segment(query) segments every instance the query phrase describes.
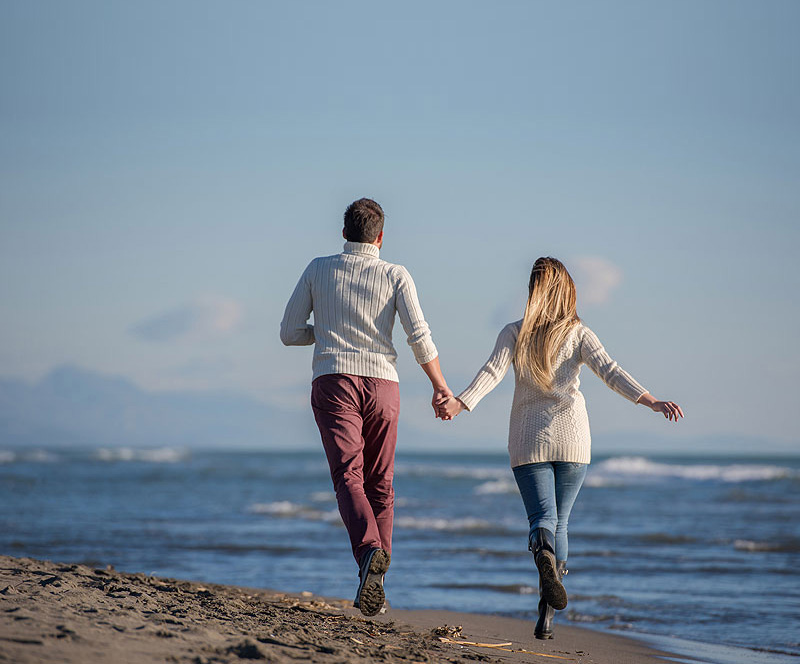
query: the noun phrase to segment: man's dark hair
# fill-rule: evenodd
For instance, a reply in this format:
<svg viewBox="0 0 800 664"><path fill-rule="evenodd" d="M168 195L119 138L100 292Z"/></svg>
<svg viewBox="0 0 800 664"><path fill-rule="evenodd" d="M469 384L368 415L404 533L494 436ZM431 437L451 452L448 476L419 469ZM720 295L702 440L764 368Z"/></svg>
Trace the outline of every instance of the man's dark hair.
<svg viewBox="0 0 800 664"><path fill-rule="evenodd" d="M373 200L366 198L362 198L355 201L348 206L344 214L344 233L346 240L353 242L373 243L383 229L384 219L384 213L379 204Z"/></svg>

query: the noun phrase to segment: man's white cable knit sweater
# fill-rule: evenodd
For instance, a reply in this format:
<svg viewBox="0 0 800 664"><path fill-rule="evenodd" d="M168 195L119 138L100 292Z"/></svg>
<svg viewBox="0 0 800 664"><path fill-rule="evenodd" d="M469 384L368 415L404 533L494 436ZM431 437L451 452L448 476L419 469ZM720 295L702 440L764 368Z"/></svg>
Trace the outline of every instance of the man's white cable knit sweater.
<svg viewBox="0 0 800 664"><path fill-rule="evenodd" d="M508 448L512 467L530 463L559 461L589 463L591 459L591 441L588 417L583 396L579 390L579 371L584 363L613 390L634 403L647 391L609 356L597 337L588 327L580 323L570 331L554 363L553 390L545 392L530 379L522 377L515 366L515 388L510 418ZM513 362L514 350L522 321L507 324L500 333L493 352L467 389L457 396L471 412L479 401L500 382Z"/></svg>
<svg viewBox="0 0 800 664"><path fill-rule="evenodd" d="M420 306L413 280L405 267L380 260L378 246L369 243L345 242L343 253L314 259L304 271L287 305L281 325L280 336L285 345L315 345L312 365L314 378L328 374L340 373L399 381L396 366L397 353L392 343L392 331L397 314L408 337L408 342L418 363L425 364L439 356ZM307 323L313 310L314 325Z"/></svg>

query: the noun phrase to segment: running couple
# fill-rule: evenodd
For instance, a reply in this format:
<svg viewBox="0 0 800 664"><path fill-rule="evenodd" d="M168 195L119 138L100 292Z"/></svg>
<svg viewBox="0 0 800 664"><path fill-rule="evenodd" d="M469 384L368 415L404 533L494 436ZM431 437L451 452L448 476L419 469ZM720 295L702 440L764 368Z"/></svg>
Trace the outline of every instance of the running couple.
<svg viewBox="0 0 800 664"><path fill-rule="evenodd" d="M676 422L684 414L676 403L657 400L609 357L595 334L577 317L575 285L565 267L555 258L537 258L530 276L528 301L522 319L504 326L491 355L469 386L455 398L439 366L438 354L422 312L412 278L406 268L379 259L384 237L384 213L375 200L359 199L347 207L344 216L344 252L312 260L303 273L286 307L279 334L285 345L314 345L311 403L326 454L340 512L359 571L359 584L354 604L367 617L383 611L385 600L383 581L390 564L394 502L393 473L399 409L398 377L392 331L397 313L417 362L431 381L435 415L447 421L465 409L471 411L513 365L516 379L507 449L529 522L529 546L539 573L539 617L535 630L536 638L551 638L554 611L567 606L567 595L562 584L568 554L567 529L569 515L590 461L590 432L584 400L578 388L581 364L587 364L609 387L632 402L642 404Z"/></svg>

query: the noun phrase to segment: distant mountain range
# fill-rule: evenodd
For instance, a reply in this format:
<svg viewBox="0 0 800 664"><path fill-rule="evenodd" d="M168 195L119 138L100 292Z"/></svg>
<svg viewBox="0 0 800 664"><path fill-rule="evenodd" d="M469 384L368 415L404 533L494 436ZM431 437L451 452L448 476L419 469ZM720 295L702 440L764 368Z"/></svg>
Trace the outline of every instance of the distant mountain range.
<svg viewBox="0 0 800 664"><path fill-rule="evenodd" d="M195 447L276 448L311 447L318 443L318 435L310 413L286 412L246 396L222 392L152 392L143 390L125 378L108 376L71 366L63 366L53 370L38 382L32 385L18 379L0 378L0 445L51 447L82 445L154 447L168 446Z"/></svg>
<svg viewBox="0 0 800 664"><path fill-rule="evenodd" d="M0 447L24 447L47 448L74 446L159 448L163 447L259 449L319 449L320 442L310 409L299 411L285 411L242 394L214 391L145 391L126 378L105 375L72 366L60 366L34 384L13 378L0 378ZM639 433L600 434L593 436L594 454L641 454L650 455L689 454L693 456L747 455L797 455L800 451L799 444L741 436L723 435L696 438L678 438L654 431ZM424 429L412 418L400 423L400 449L407 451L440 451L458 454L480 452L504 452L505 428L490 440L463 427L459 430L443 427Z"/></svg>

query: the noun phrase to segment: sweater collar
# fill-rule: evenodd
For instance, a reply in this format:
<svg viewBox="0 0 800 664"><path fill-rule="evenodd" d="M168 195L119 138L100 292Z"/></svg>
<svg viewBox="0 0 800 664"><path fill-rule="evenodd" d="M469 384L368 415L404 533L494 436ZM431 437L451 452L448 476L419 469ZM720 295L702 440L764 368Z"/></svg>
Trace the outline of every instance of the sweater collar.
<svg viewBox="0 0 800 664"><path fill-rule="evenodd" d="M376 245L369 243L364 243L347 241L344 245L344 253L349 254L353 254L364 255L379 258L379 249Z"/></svg>

